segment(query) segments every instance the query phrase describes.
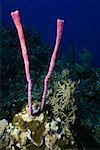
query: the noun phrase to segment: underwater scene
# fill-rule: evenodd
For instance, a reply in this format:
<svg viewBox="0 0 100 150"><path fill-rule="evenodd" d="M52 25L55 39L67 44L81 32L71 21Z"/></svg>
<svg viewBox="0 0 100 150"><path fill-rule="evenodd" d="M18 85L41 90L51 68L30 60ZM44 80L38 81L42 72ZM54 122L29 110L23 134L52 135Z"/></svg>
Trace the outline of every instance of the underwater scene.
<svg viewBox="0 0 100 150"><path fill-rule="evenodd" d="M0 117L0 150L100 150L100 7L99 9L100 3L98 0L69 0L34 0L30 1L26 0L21 1L15 0L12 1L4 0L0 3L1 7L0 41Z"/></svg>

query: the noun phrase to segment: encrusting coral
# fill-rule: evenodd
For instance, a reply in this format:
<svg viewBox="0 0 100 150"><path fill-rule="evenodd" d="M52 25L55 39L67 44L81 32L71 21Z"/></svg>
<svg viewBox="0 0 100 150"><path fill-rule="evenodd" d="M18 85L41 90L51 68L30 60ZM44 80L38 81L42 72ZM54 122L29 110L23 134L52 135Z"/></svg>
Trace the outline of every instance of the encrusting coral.
<svg viewBox="0 0 100 150"><path fill-rule="evenodd" d="M73 142L74 142L74 140L73 136L68 127L64 126L65 122L59 117L54 117L49 120L49 110L47 109L45 113L41 113L37 116L35 116L32 118L30 118L28 113L25 109L25 106L22 110L22 111L15 115L11 123L9 123L5 129L5 132L2 137L3 141L8 149L13 150L13 148L18 149L16 148L22 149L22 150L31 148L31 147L38 150L46 148L51 150L55 147L58 147L60 150L59 142L61 141L62 144L60 145L64 146L64 145L66 146ZM39 106L38 109L40 109L40 102L34 102L32 106L33 108L37 106L35 105ZM2 146L2 141L1 144ZM72 143L71 145L73 145ZM10 140L7 140L8 139Z"/></svg>
<svg viewBox="0 0 100 150"><path fill-rule="evenodd" d="M33 148L38 150L43 149L48 149L52 150L53 149L57 149L61 150L64 148L71 147L71 148L75 146L75 142L73 134L72 134L70 129L72 124L74 124L76 107L75 102L73 95L75 90L75 87L77 83L68 79L67 80L57 81L58 85L52 89L50 93L49 92L47 96L46 109L43 113L40 113L32 118L30 118L30 117L27 111L26 112L27 105L23 107L23 109L19 113L15 115L11 123L10 122L6 128L5 133L3 136L6 147L10 148L11 150L14 148L18 148L23 150L26 149L24 148L29 149ZM41 103L35 100L32 104L33 109L36 110L37 108L39 111L41 107ZM9 141L6 140L9 135ZM51 94L52 96L48 95Z"/></svg>

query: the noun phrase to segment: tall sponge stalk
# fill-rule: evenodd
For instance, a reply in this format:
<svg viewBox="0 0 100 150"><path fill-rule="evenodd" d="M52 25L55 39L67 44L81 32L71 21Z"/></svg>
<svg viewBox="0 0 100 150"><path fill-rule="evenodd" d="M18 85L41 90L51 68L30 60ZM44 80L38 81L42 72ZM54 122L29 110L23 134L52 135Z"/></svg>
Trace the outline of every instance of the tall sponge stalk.
<svg viewBox="0 0 100 150"><path fill-rule="evenodd" d="M49 69L47 74L44 80L44 90L42 98L41 111L45 110L44 109L46 100L46 96L48 88L48 82L50 78L54 67L57 54L57 53L61 39L63 31L64 21L64 20L57 19L57 33L55 46L51 59Z"/></svg>
<svg viewBox="0 0 100 150"><path fill-rule="evenodd" d="M17 11L11 13L12 18L17 29L20 42L22 51L22 55L24 60L25 67L26 77L28 84L28 100L29 114L31 118L32 115L32 84L30 75L29 66L29 62L28 58L27 49L26 47L24 35L21 22L20 19L19 11L15 10Z"/></svg>

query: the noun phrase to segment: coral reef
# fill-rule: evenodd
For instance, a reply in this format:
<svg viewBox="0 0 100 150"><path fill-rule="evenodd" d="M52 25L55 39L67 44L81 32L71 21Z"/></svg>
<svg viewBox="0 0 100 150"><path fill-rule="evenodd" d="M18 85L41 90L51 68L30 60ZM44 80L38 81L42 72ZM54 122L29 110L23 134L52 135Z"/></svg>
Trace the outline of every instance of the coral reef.
<svg viewBox="0 0 100 150"><path fill-rule="evenodd" d="M68 149L72 150L89 149L99 149L100 143L100 82L100 68L93 68L91 65L91 59L92 57L89 51L83 49L83 53L80 54L80 59L78 62L76 55L74 61L69 62L65 55L61 57L57 60L50 82L46 98L46 111L43 113L37 113L31 120L26 110L27 106L27 94L26 96L27 87L25 84L25 79L23 67L23 62L21 65L20 48L17 36L15 29L6 27L8 28L3 27L1 30L1 36L2 40L0 46L1 56L1 87L0 118L0 127L1 132L0 139L0 149L19 150L21 149L25 150L25 149L29 150L33 149L38 150L46 150L50 149L59 150ZM33 104L34 112L40 110L40 104L43 88L43 80L44 80L49 60L49 55L51 56L51 48L50 48L42 42L40 35L37 34L36 31L30 32L24 28L25 37L27 41L28 52L30 60L30 62L34 62L34 64L30 63L31 75L34 79L34 88L32 92ZM48 54L48 48L50 53ZM21 80L23 75L23 81ZM6 120L2 119L5 118Z"/></svg>
<svg viewBox="0 0 100 150"><path fill-rule="evenodd" d="M5 129L8 124L7 120L3 119L4 120L0 120L0 138L1 138Z"/></svg>
<svg viewBox="0 0 100 150"><path fill-rule="evenodd" d="M100 146L100 136L99 138L100 132L100 100L99 102L100 96L100 70L99 68L97 69L91 69L91 72L86 74L87 75L82 78L81 77L81 81L77 88L77 90L75 94L75 99L77 100L78 112L79 113L78 115L80 119L80 126L83 127L84 127L90 131L90 135L88 136L92 136L93 140L94 138L97 144L98 143ZM79 115L80 113L80 117Z"/></svg>
<svg viewBox="0 0 100 150"><path fill-rule="evenodd" d="M25 105L21 111L14 116L12 121L10 122L6 128L5 132L2 137L1 140L1 145L4 144L6 148L10 149L11 150L15 148L23 149L44 149L48 149L52 150L53 149L57 149L61 150L64 148L68 148L73 149L77 147L76 141L75 141L74 137L74 133L72 133L71 126L74 124L75 120L75 113L76 109L75 100L73 96L73 95L75 91L75 87L77 83L73 82L69 79L67 77L67 80L58 81L56 86L54 86L54 89L48 91L47 97L46 110L44 113L40 113L32 118L30 118L28 113L27 112L27 105ZM39 112L40 108L40 102L36 101L36 103L34 100L32 107ZM66 74L64 70L62 73L62 75L65 79L65 75L69 72L66 68L67 72Z"/></svg>
<svg viewBox="0 0 100 150"><path fill-rule="evenodd" d="M31 119L28 113L27 114L26 107L28 106L25 106L17 115L16 113L12 121L7 125L6 125L4 133L2 136L1 140L0 138L0 143L1 145L5 145L5 148L7 148L11 150L16 149L23 149L21 150L28 149L33 149L33 148L38 150L39 149L49 149L51 150L56 148L61 149L62 149L61 146L67 148L67 146L73 147L75 144L74 137L71 132L67 127L68 126L64 126L65 122L60 119L60 117L51 118L51 120L50 121L49 111L51 111L47 109L45 113L41 113L37 116L35 116L32 118ZM40 109L40 102L34 102L32 105L33 109L34 108ZM61 145L58 144L61 142Z"/></svg>

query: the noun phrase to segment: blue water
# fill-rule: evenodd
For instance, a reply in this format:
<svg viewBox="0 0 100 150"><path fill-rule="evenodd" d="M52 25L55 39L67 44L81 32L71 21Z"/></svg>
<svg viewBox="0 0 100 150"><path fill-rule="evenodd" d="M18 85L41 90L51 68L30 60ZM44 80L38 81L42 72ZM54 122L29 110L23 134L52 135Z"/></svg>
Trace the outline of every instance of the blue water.
<svg viewBox="0 0 100 150"><path fill-rule="evenodd" d="M63 51L66 51L66 47L69 39L73 42L74 46L78 49L83 46L88 49L93 53L93 65L98 66L99 68L100 64L100 0L1 0L1 10L2 8L1 15L1 24L4 25L13 25L13 22L9 13L17 9L20 11L22 23L25 26L29 29L33 27L38 31L40 32L44 41L51 45L54 45L55 38L56 20L57 18L61 18L65 20L64 32L63 41L62 48L63 46Z"/></svg>

